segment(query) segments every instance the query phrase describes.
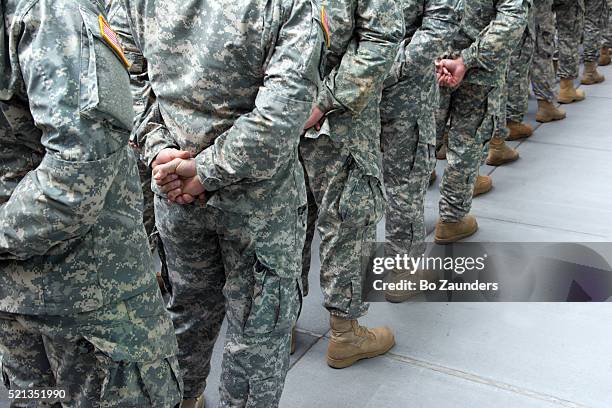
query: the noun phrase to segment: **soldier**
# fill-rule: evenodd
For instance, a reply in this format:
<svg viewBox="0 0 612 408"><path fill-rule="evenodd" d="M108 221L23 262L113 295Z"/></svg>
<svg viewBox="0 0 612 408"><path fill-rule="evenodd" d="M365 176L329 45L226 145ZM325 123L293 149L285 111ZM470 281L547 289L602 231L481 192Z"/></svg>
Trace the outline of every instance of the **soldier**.
<svg viewBox="0 0 612 408"><path fill-rule="evenodd" d="M135 159L128 146L133 112L125 57L99 3L91 1L5 0L0 7L0 188L0 352L5 386L11 390L48 388L67 391L63 403L69 406L148 407L171 408L180 402L182 386L178 369L176 340L152 272L153 267L142 222L141 196ZM25 406L14 401L12 407Z"/></svg>
<svg viewBox="0 0 612 408"><path fill-rule="evenodd" d="M557 28L558 32L559 52L558 74L560 78L560 90L558 98L558 102L566 104L584 100L586 96L583 90L575 88L573 81L578 78L580 61L579 52L580 39L583 31L585 8L584 0L554 0L553 9L556 15Z"/></svg>
<svg viewBox="0 0 612 408"><path fill-rule="evenodd" d="M321 13L306 0L291 0L223 2L194 1L186 8L182 1L126 1L128 19L137 45L146 59L152 96L156 98L146 111L137 138L157 182L155 202L156 223L166 252L170 287L169 309L179 344L179 358L185 382L183 407L201 406L213 347L225 315L228 323L222 368L220 393L221 407L277 407L289 364L289 335L300 307L300 252L304 244L306 200L303 172L298 158L299 138L316 95L321 54L325 47L319 21ZM193 199L200 195L205 204Z"/></svg>
<svg viewBox="0 0 612 408"><path fill-rule="evenodd" d="M606 0L584 0L585 4L585 12L583 46L584 71L580 83L587 86L605 81L605 77L597 71L597 68L601 50L603 33L607 26L608 21L607 16L607 7Z"/></svg>
<svg viewBox="0 0 612 408"><path fill-rule="evenodd" d="M348 367L360 359L386 353L394 344L394 335L388 327L369 329L358 325L357 319L366 314L368 306L362 299L362 275L365 265L364 259L375 242L376 225L383 215L385 201L381 169L379 165L380 147L379 101L383 81L388 73L404 33L400 9L394 0L344 0L326 3L328 23L333 33L327 63L324 69L326 77L310 118L304 128L308 130L300 145L300 153L307 177L308 199L308 231L303 253L303 283L307 282L310 265L310 250L316 222L321 239L321 286L324 296L324 305L330 314L331 335L327 355L327 364L335 368Z"/></svg>
<svg viewBox="0 0 612 408"><path fill-rule="evenodd" d="M555 23L553 11L553 0L534 1L535 32L536 34L535 47L533 61L531 68L531 74L532 88L538 104L538 109L536 115L536 121L543 123L564 119L566 115L565 111L556 107L556 97L553 89L556 72L553 68L553 58L555 45Z"/></svg>
<svg viewBox="0 0 612 408"><path fill-rule="evenodd" d="M451 87L445 91L450 94L449 108L439 120L445 123L450 116L450 125L447 150L448 164L441 183L440 218L435 229L435 242L442 244L454 242L474 234L478 228L475 217L469 214L474 190L477 185L478 171L482 156L483 147L487 144L496 128L496 122L499 111L500 90L503 85L510 55L518 44L527 23L527 15L530 2L526 0L473 0L465 3L465 11L460 30L454 41L455 58L442 60L440 67L448 70L453 78L442 82ZM490 189L491 179L483 175L480 189Z"/></svg>
<svg viewBox="0 0 612 408"><path fill-rule="evenodd" d="M383 153L384 181L387 189L386 232L385 257L404 253L416 258L423 255L426 232L424 222L424 198L435 163L436 113L438 87L434 62L446 52L459 27L462 9L462 0L425 0L415 1L401 0L403 10L406 33L390 75L384 84L381 103L381 145ZM396 283L419 276L420 271L405 271L391 270L390 279ZM415 292L394 290L385 292L386 300L393 302L401 302L406 300Z"/></svg>
<svg viewBox="0 0 612 408"><path fill-rule="evenodd" d="M605 66L609 65L612 61L612 0L607 0L607 7L606 12L605 27L603 31L603 42L598 63L601 66Z"/></svg>
<svg viewBox="0 0 612 408"><path fill-rule="evenodd" d="M486 164L493 166L498 166L515 161L519 158L519 153L507 145L504 141L513 141L529 137L533 134L533 129L530 125L523 123L524 116L528 108L529 86L529 74L534 52L535 38L534 26L535 26L533 7L531 6L528 17L528 24L520 42L511 55L505 83L502 89L500 118L498 124L498 131L489 144L489 149Z"/></svg>

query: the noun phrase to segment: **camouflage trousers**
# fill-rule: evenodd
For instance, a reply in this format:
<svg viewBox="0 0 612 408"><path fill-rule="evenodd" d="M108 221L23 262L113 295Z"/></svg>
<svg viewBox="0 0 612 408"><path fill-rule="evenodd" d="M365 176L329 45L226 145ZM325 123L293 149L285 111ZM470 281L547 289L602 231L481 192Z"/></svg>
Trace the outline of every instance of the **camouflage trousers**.
<svg viewBox="0 0 612 408"><path fill-rule="evenodd" d="M437 131L443 131L446 124L450 123L448 134L447 159L447 165L440 185L441 199L439 204L440 220L447 222L455 222L460 220L471 211L473 191L483 154L496 128L498 120L500 95L498 89L493 87L465 82L456 89L441 88L441 93L439 113L437 119Z"/></svg>
<svg viewBox="0 0 612 408"><path fill-rule="evenodd" d="M407 254L415 257L423 254L426 234L424 215L424 201L431 173L435 166L436 121L433 107L428 111L426 106L415 106L415 98L410 95L415 85L408 81L402 81L387 85L383 91L380 107L381 125L381 147L383 154L384 181L387 193L385 257L400 254Z"/></svg>
<svg viewBox="0 0 612 408"><path fill-rule="evenodd" d="M521 123L528 109L529 89L530 79L529 75L534 53L534 42L530 34L526 31L521 42L511 55L509 67L506 78L506 82L501 91L500 112L498 126L498 131L501 138L506 139L509 135L509 129L505 126L507 122Z"/></svg>
<svg viewBox="0 0 612 408"><path fill-rule="evenodd" d="M9 389L35 389L46 388L66 390L67 399L61 403L30 404L13 402L10 407L71 407L172 408L181 402L182 387L176 354L177 348L172 325L164 309L159 289L153 286L141 294L116 304L110 304L96 311L68 316L32 316L11 314L0 312L0 362L4 385Z"/></svg>
<svg viewBox="0 0 612 408"><path fill-rule="evenodd" d="M612 0L608 0L607 3L607 19L606 28L604 29L603 38L603 44L605 47L612 48Z"/></svg>
<svg viewBox="0 0 612 408"><path fill-rule="evenodd" d="M553 4L553 10L556 14L556 26L558 31L559 63L558 74L561 79L576 79L579 74L579 67L580 63L579 48L584 25L584 0L555 0Z"/></svg>
<svg viewBox="0 0 612 408"><path fill-rule="evenodd" d="M185 398L195 398L204 391L214 345L225 316L228 324L223 357L220 391L221 407L251 407L272 408L278 406L289 364L290 331L296 320L300 306L299 269L299 251L303 246L305 230L305 214L298 214L298 210L291 210L293 217L277 220L294 237L294 241L287 240L284 251L295 259L293 266L270 265L260 259L258 248L272 238L257 236L248 224L249 216L226 213L205 204L180 205L169 203L163 198L155 196L155 211L157 226L167 254L169 300L167 307L173 322L178 343L180 365L185 385Z"/></svg>
<svg viewBox="0 0 612 408"><path fill-rule="evenodd" d="M555 34L556 30L554 16L552 9L553 4L553 0L542 0L534 3L536 38L533 60L531 67L531 78L533 91L537 99L553 103L557 100L554 91L555 74L552 61L555 50Z"/></svg>
<svg viewBox="0 0 612 408"><path fill-rule="evenodd" d="M330 314L349 319L356 319L367 313L368 304L363 301L363 280L366 267L376 239L376 224L383 217L385 200L381 177L377 172L380 148L378 135L380 131L380 116L377 101L368 106L358 118L340 117L336 123L343 122L336 129L347 132L345 140L350 140L350 132L366 132L376 139L375 145L378 155L365 159L364 150L355 153L335 136L321 135L315 139L304 137L300 143L300 154L306 175L308 195L308 224L306 242L303 252L302 282L307 281L310 268L310 252L316 224L321 239L320 250L321 267L320 276L321 287L324 297L324 305Z"/></svg>
<svg viewBox="0 0 612 408"><path fill-rule="evenodd" d="M603 39L603 34L606 29L608 24L607 7L606 0L585 0L585 10L583 52L583 57L585 62L593 62L598 60Z"/></svg>

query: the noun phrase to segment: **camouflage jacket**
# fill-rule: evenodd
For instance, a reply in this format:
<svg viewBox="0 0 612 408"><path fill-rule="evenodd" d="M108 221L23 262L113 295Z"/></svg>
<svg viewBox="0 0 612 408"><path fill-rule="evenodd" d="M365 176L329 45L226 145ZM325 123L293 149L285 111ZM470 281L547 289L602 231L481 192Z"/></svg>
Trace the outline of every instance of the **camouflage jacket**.
<svg viewBox="0 0 612 408"><path fill-rule="evenodd" d="M462 56L468 71L465 78L466 82L497 87L504 82L510 55L518 44L523 35L526 25L531 0L470 0L464 2L464 17L461 23L460 30L453 43L453 49Z"/></svg>
<svg viewBox="0 0 612 408"><path fill-rule="evenodd" d="M406 30L405 38L402 42L390 76L387 81L386 85L395 83L400 80L409 82L413 90L409 95L405 95L410 105L414 106L415 114L420 110L429 115L435 108L438 88L436 78L434 62L448 51L452 41L458 31L463 9L462 0L421 0L417 1L401 0Z"/></svg>
<svg viewBox="0 0 612 408"><path fill-rule="evenodd" d="M396 55L399 44L405 34L400 7L395 0L342 0L340 1L323 1L326 18L325 24L330 34L329 48L323 72L325 79L317 103L324 112L346 113L355 117L360 114L373 96L378 96L382 88L382 84L387 75Z"/></svg>
<svg viewBox="0 0 612 408"><path fill-rule="evenodd" d="M327 31L330 35L329 50L322 72L324 78L316 105L327 115L320 132L310 129L305 136L314 139L323 133L349 150L354 161L362 174L375 177L382 186L382 174L378 158L380 154L379 137L380 122L378 107L383 84L391 68L404 33L403 20L398 3L394 0L342 0L340 1L323 1L325 13L324 23Z"/></svg>
<svg viewBox="0 0 612 408"><path fill-rule="evenodd" d="M136 43L147 61L147 73L155 100L148 107L137 132L138 145L143 146L145 160L150 163L162 148L172 147L190 151L196 158L198 175L210 198L207 203L224 211L250 215L264 223L272 210L293 211L306 203L303 173L298 160L297 148L302 127L309 115L319 80L319 65L324 47L320 10L308 0L249 0L230 2L192 1L187 8L181 0L154 2L139 0L126 0L129 23Z"/></svg>
<svg viewBox="0 0 612 408"><path fill-rule="evenodd" d="M5 0L2 4L0 106L0 310L13 313L61 315L94 310L106 304L129 298L155 284L152 263L142 222L142 199L135 159L127 145L133 118L129 79L120 51L105 24L102 3L97 1Z"/></svg>

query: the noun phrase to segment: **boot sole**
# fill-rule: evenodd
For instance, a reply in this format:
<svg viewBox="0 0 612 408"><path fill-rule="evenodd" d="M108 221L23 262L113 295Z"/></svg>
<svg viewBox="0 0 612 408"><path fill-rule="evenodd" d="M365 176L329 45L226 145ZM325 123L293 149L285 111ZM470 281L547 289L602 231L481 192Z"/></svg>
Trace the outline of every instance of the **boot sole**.
<svg viewBox="0 0 612 408"><path fill-rule="evenodd" d="M434 237L434 241L436 244L445 245L451 244L474 235L478 230L478 228L477 228L473 231L467 232L462 234L447 238L440 238L436 236Z"/></svg>
<svg viewBox="0 0 612 408"><path fill-rule="evenodd" d="M494 166L499 166L517 161L520 158L518 157L515 158L503 160L499 160L495 161L487 159L486 162L487 165Z"/></svg>
<svg viewBox="0 0 612 408"><path fill-rule="evenodd" d="M548 118L550 117L544 118L540 117L536 117L536 121L540 123L548 123L550 122L562 120L566 118L566 116L562 116L564 117L556 117Z"/></svg>
<svg viewBox="0 0 612 408"><path fill-rule="evenodd" d="M415 291L413 292L408 293L410 294L402 295L398 295L385 293L384 297L388 302L393 303L402 303L424 292L422 291Z"/></svg>
<svg viewBox="0 0 612 408"><path fill-rule="evenodd" d="M366 359L373 358L377 357L386 353L394 347L396 341L392 341L394 342L387 348L383 350L360 354L346 359L335 359L331 357L327 356L327 363L329 367L336 369L341 369L349 367L361 360Z"/></svg>
<svg viewBox="0 0 612 408"><path fill-rule="evenodd" d="M530 134L526 135L522 135L513 137L509 136L506 140L507 141L515 141L525 139L530 137L534 134Z"/></svg>
<svg viewBox="0 0 612 408"><path fill-rule="evenodd" d="M596 80L582 81L581 79L581 84L584 85L593 85L601 83L605 81L605 80L598 81Z"/></svg>

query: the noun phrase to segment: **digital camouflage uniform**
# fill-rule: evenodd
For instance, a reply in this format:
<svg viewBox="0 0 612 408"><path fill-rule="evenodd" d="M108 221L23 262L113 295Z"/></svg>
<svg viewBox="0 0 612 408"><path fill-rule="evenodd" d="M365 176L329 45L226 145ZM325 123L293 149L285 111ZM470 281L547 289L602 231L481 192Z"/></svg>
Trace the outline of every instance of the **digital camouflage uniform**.
<svg viewBox="0 0 612 408"><path fill-rule="evenodd" d="M558 35L559 63L558 70L558 76L563 79L576 79L579 74L580 57L579 54L579 47L583 31L585 10L584 0L554 0L553 5L553 10L556 16L556 24Z"/></svg>
<svg viewBox="0 0 612 408"><path fill-rule="evenodd" d="M223 2L192 1L187 8L182 1L158 1L127 0L127 13L136 43L147 61L148 76L156 101L148 106L136 139L149 165L163 148L187 150L195 156L198 177L206 189L207 203L182 206L168 202L160 193L155 198L156 223L166 252L170 287L169 309L179 344L179 359L185 383L185 398L194 398L203 393L214 343L225 315L228 322L222 367L220 397L222 407L274 407L278 405L289 363L289 335L300 307L300 251L304 244L306 199L303 173L298 157L299 137L316 95L319 63L324 44L319 18L321 11L306 0L290 0Z"/></svg>
<svg viewBox="0 0 612 408"><path fill-rule="evenodd" d="M442 92L447 103L442 100L438 118L438 130L444 129L445 124L450 120L447 157L447 166L441 182L440 219L444 222L458 222L470 212L474 187L482 155L483 149L491 138L499 120L500 92L503 86L510 55L517 46L526 26L529 0L476 0L464 2L464 16L461 23L460 30L453 43L455 53L462 56L468 71L461 85L455 89L444 88Z"/></svg>
<svg viewBox="0 0 612 408"><path fill-rule="evenodd" d="M555 50L555 33L556 31L554 14L552 10L553 4L553 0L539 0L534 2L535 35L536 33L533 61L531 68L531 80L533 92L538 100L542 100L553 103L557 100L554 91L555 74L553 66L553 57Z"/></svg>
<svg viewBox="0 0 612 408"><path fill-rule="evenodd" d="M600 52L603 41L603 36L607 28L608 22L608 17L606 0L584 0L585 6L584 32L583 39L583 56L584 62L593 62L599 59Z"/></svg>
<svg viewBox="0 0 612 408"><path fill-rule="evenodd" d="M379 104L382 84L389 71L404 33L400 9L394 0L343 0L324 2L332 37L325 70L326 76L317 103L321 110L327 113L320 133L312 129L301 139L300 152L307 178L308 198L308 231L303 253L302 282L307 284L310 265L310 250L316 222L321 239L320 253L321 265L321 286L324 296L324 305L333 315L347 319L356 319L366 313L367 305L362 300L362 275L365 255L375 241L376 224L383 216L385 201L380 163L380 138Z"/></svg>
<svg viewBox="0 0 612 408"><path fill-rule="evenodd" d="M133 114L128 75L119 51L112 49L112 41L104 39L100 22L104 15L102 3L91 1L7 0L2 3L0 23L0 280L0 349L2 378L7 389L22 389L48 387L66 389L69 401L65 406L110 407L172 407L182 399L176 342L155 281L142 220L141 196L135 159L128 145Z"/></svg>
<svg viewBox="0 0 612 408"><path fill-rule="evenodd" d="M505 85L502 89L501 110L501 114L498 126L499 134L504 140L509 136L510 132L506 125L507 122L522 123L525 115L528 109L529 89L530 83L530 70L533 58L535 46L535 23L533 6L529 8L528 23L521 40L511 55Z"/></svg>
<svg viewBox="0 0 612 408"><path fill-rule="evenodd" d="M388 198L386 214L386 257L398 254L422 255L426 233L424 222L424 199L431 173L435 165L436 111L438 92L434 61L447 51L458 29L461 18L462 0L425 0L415 1L401 0L403 11L406 33L390 75L385 82L380 105L381 117L381 145L383 153L384 180Z"/></svg>

